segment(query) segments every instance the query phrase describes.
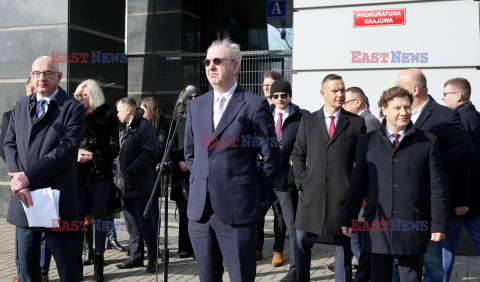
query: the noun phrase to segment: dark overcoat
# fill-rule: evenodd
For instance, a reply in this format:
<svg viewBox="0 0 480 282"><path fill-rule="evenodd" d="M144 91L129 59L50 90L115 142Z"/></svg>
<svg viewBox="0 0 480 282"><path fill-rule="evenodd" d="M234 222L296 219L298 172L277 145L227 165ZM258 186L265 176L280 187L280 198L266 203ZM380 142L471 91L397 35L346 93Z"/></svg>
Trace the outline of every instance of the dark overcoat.
<svg viewBox="0 0 480 282"><path fill-rule="evenodd" d="M282 158L280 170L278 175L275 181L275 188L277 191L288 192L296 191L297 189L295 185L295 179L293 167L290 163L291 156L294 146L298 129L302 116L309 113L308 111L300 109L297 105L291 103L288 117L285 120L282 125L282 137L279 143L282 153ZM272 104L270 109L273 115L275 107L276 106Z"/></svg>
<svg viewBox="0 0 480 282"><path fill-rule="evenodd" d="M341 234L340 224L341 212L346 200L346 196L355 159L356 146L359 136L366 132L364 118L341 109L335 130L331 140L328 136L323 108L320 110L302 117L292 155L296 186L300 189L295 228L304 231L321 235L337 235Z"/></svg>
<svg viewBox="0 0 480 282"><path fill-rule="evenodd" d="M30 182L30 187L32 191L36 189L49 187L60 190L59 213L61 220L67 221L78 220L77 187L77 156L84 129L85 120L84 115L84 106L77 100L70 96L62 89L58 88L57 96L50 101L47 112L41 118L36 118L36 94L25 97L18 101L13 109L4 144L8 172L24 172ZM20 227L28 227L27 219L20 200L12 194L10 198L7 218L8 222Z"/></svg>
<svg viewBox="0 0 480 282"><path fill-rule="evenodd" d="M478 177L480 174L480 113L476 109L474 105L469 101L458 106L456 109L460 115L461 121L470 137L474 145L474 148L471 154L469 166L470 170L468 197L468 203L469 211L466 215L476 216L480 216L480 206L478 202L480 198L480 186L478 183Z"/></svg>
<svg viewBox="0 0 480 282"><path fill-rule="evenodd" d="M446 186L449 192L450 214L455 217L454 206L468 206L468 199L469 183L465 180L469 178L468 162L470 158L473 147L472 143L466 131L461 122L460 116L458 112L449 108L439 104L429 95L429 99L420 115L414 123L414 127L430 133L437 137L440 151L442 155L442 160Z"/></svg>
<svg viewBox="0 0 480 282"><path fill-rule="evenodd" d="M447 194L443 179L441 157L436 137L430 133L415 129L411 123L407 129L406 134L395 150L386 134L384 122L381 128L366 134L360 137L346 205L343 210L342 226L352 226L352 220L356 220L363 198L367 198L367 206L364 213L365 221L369 223L368 227L362 224L354 226L368 232L365 237L367 243L365 247L373 253L396 255L415 255L425 253L427 249L430 236L430 232L440 232L447 235L449 220Z"/></svg>

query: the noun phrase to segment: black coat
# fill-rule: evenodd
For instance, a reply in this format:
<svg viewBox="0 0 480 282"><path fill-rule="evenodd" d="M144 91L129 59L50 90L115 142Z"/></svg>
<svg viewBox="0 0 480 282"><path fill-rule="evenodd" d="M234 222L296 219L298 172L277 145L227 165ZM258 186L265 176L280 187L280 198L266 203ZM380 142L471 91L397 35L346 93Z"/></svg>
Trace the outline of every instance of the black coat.
<svg viewBox="0 0 480 282"><path fill-rule="evenodd" d="M468 194L469 201L468 203L469 211L466 215L480 216L480 207L478 203L480 196L480 187L478 184L478 177L480 174L480 113L476 109L474 105L470 101L460 105L455 109L460 113L461 121L470 137L474 145L474 148L471 154L469 167L470 167L470 179Z"/></svg>
<svg viewBox="0 0 480 282"><path fill-rule="evenodd" d="M300 124L292 156L296 186L300 188L295 228L304 231L321 235L341 235L340 221L342 208L345 202L351 174L354 164L356 147L359 136L366 132L364 118L341 109L335 130L331 140L329 138L325 122L323 107L322 109L313 113L303 116Z"/></svg>
<svg viewBox="0 0 480 282"><path fill-rule="evenodd" d="M184 147L185 125L185 118L180 118L176 135L172 138L174 138L172 149L170 154L172 162L172 181L171 200L178 201L183 200L184 196L181 189L179 183L187 183L182 185L187 186L189 183L190 171L185 172L181 170L178 164L182 161L185 161L184 156Z"/></svg>
<svg viewBox="0 0 480 282"><path fill-rule="evenodd" d="M295 185L295 179L293 167L290 163L291 154L294 148L294 146L298 129L302 116L309 113L308 111L300 109L297 105L291 103L288 117L285 120L282 125L282 138L279 143L282 154L281 167L278 175L275 181L275 188L277 191L290 192L298 190ZM275 108L275 104L270 105L270 109L273 115Z"/></svg>
<svg viewBox="0 0 480 282"><path fill-rule="evenodd" d="M116 161L115 183L119 191L119 197L124 199L129 198L140 198L149 197L152 191L155 181L154 172L152 168L154 162L156 158L158 147L158 139L153 125L147 120L143 118L143 110L138 108L132 121L128 133L125 133L125 123L120 128L120 151Z"/></svg>
<svg viewBox="0 0 480 282"><path fill-rule="evenodd" d="M355 166L350 183L347 200L343 210L342 221L342 226L352 226L351 220L356 220L364 197L368 200L364 215L366 220L372 228L366 237L367 241L366 248L373 253L397 255L412 255L421 254L426 252L431 232L439 232L447 234L449 217L446 190L443 180L441 158L436 137L430 133L415 129L411 123L407 128L406 134L395 150L386 134L384 121L382 127L360 137L358 145ZM387 226L380 230L374 227L374 220L379 227L381 221L388 222ZM409 226L404 226L402 222L407 222ZM416 225L408 221L414 221Z"/></svg>
<svg viewBox="0 0 480 282"><path fill-rule="evenodd" d="M13 109L5 140L4 146L8 171L13 172L24 172L30 182L30 190L49 187L60 190L59 214L61 219L67 221L78 220L77 185L77 156L84 129L85 122L83 105L77 100L70 96L62 89L58 88L57 96L50 101L47 112L40 118L36 118L36 95L27 96L18 101ZM29 227L21 201L11 193L7 218L8 222L21 227Z"/></svg>
<svg viewBox="0 0 480 282"><path fill-rule="evenodd" d="M82 141L80 147L93 153L93 156L92 160L86 163L79 163L79 176L84 177L89 177L95 179L105 179L112 176L112 165L114 160L118 154L119 150L118 127L118 123L116 117L111 114L108 105L104 104L96 109L94 113L85 118L85 128Z"/></svg>
<svg viewBox="0 0 480 282"><path fill-rule="evenodd" d="M438 104L430 95L429 100L422 112L414 124L415 128L431 133L437 137L441 154L446 186L449 191L450 213L453 217L455 215L454 206L468 206L468 194L469 188L468 181L464 181L468 178L468 163L473 145L463 126L458 112L449 108Z"/></svg>

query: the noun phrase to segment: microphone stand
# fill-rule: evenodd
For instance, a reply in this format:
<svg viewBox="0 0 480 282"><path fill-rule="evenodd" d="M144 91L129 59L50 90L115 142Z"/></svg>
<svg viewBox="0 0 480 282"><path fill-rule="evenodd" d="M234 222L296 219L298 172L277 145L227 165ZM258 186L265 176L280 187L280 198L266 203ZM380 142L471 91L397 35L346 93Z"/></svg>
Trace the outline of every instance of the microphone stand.
<svg viewBox="0 0 480 282"><path fill-rule="evenodd" d="M172 134L171 134L161 162L157 165L157 169L158 175L156 179L154 187L148 202L145 208L143 215L144 218L149 218L152 204L155 199L156 192L159 186L162 188L162 177L168 169L168 164L166 160L172 148L174 140L178 127L179 120L180 120L185 112L186 104L184 101L179 109L179 113L177 118L175 122L175 126ZM163 248L162 253L163 271L164 269L163 277L163 281L167 282L168 280L169 251L168 246L168 176L165 176L164 195L165 199L164 212L164 250ZM157 249L156 274L156 281L158 281L158 246ZM157 233L157 247L159 242L159 237Z"/></svg>

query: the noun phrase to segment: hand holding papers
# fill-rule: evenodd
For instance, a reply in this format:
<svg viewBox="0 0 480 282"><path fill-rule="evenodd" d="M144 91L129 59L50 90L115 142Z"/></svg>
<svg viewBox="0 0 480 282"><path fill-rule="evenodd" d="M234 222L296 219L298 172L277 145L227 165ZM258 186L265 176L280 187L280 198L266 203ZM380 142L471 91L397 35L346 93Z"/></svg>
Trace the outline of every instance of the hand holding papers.
<svg viewBox="0 0 480 282"><path fill-rule="evenodd" d="M29 227L41 227L50 228L57 227L53 225L60 220L59 213L59 204L60 190L53 190L50 188L45 188L41 189L37 189L31 192L30 193L32 200L34 205L27 208L24 204L23 207L27 217Z"/></svg>

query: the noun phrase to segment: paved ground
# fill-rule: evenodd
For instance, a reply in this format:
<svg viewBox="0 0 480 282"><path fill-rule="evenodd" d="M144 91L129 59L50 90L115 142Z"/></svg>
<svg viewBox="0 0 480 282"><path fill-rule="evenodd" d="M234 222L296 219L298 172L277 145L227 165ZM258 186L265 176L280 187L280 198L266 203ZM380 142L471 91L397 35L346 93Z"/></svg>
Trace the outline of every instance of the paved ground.
<svg viewBox="0 0 480 282"><path fill-rule="evenodd" d="M199 281L197 274L196 264L194 259L179 259L177 255L177 243L178 225L172 216L169 229L169 244L171 261L170 265L169 276L169 281ZM16 269L14 259L14 227L6 222L5 218L1 217L0 222L0 281L11 281L16 274ZM107 250L105 256L105 281L155 281L155 275L145 273L145 268L136 268L132 270L118 270L116 264L120 263L127 258L124 253ZM288 264L280 267L274 267L270 265L272 257L272 253L266 250L271 250L273 243L273 230L266 230L266 234L264 251L265 259L257 263L257 277L256 281L278 281L288 272ZM312 266L312 281L334 281L333 273L326 269L325 265L333 261L333 247L330 245L316 244L313 249ZM480 257L474 256L457 256L454 272L452 276L452 281L480 281ZM84 270L84 281L91 281L93 277L93 266L86 266ZM50 275L51 281L59 281L54 260L52 260ZM127 231L118 231L118 238L121 244L127 245L128 235ZM288 251L285 255L285 261L288 262L289 256ZM163 277L162 271L157 280L162 281ZM224 280L229 281L228 274L225 273ZM271 216L266 219L271 221ZM161 244L163 247L163 240Z"/></svg>

